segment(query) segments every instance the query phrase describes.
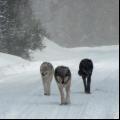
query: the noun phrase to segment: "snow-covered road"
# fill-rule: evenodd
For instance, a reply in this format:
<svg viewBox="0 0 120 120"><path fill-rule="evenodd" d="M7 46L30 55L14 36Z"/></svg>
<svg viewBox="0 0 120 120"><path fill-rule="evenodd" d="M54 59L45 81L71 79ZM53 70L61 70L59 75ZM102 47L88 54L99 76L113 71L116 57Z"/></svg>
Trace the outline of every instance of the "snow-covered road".
<svg viewBox="0 0 120 120"><path fill-rule="evenodd" d="M75 74L73 74L71 93L72 104L69 106L60 106L59 92L56 85L55 81L53 79L52 88L52 95L49 97L44 96L43 93L43 88L41 80L39 73L33 72L24 73L15 75L7 76L0 82L0 118L113 118L115 113L118 113L119 109L118 102L119 104L119 95L118 97L119 91L119 86L118 82L119 74L117 69L113 69L112 73L107 74L103 73L105 77L101 77L101 81L100 78L93 76L92 87L92 93L93 94L89 95L84 94L83 89L83 84L81 79Z"/></svg>
<svg viewBox="0 0 120 120"><path fill-rule="evenodd" d="M0 119L5 118L46 118L44 119L51 118L75 118L91 118L95 119L99 118L113 118L118 117L119 109L119 62L118 47L112 46L114 47L107 47L92 49L86 48L88 49L83 49L79 48L72 50L67 51L64 53L64 57L62 56L60 60L53 54L56 58L56 60L50 59L55 68L58 65L65 65L69 66L72 72L71 102L72 101L71 105L63 106L59 105L60 101L60 98L58 89L54 79L52 83L52 94L48 97L43 95L43 89L41 77L39 71L39 67L42 61L29 62L15 58L15 61L11 64L10 60L8 65L6 59L2 53L2 60L0 57L0 115ZM88 56L94 61L94 72L92 78L92 94L89 95L84 93L83 88L83 83L82 79L78 75L78 66L81 59ZM40 57L36 56L39 58L44 59L41 55ZM13 61L14 57L11 57L11 61ZM56 51L56 54L60 52ZM2 62L6 63L2 65ZM61 48L62 54L63 55L63 52ZM65 58L67 59L62 59Z"/></svg>

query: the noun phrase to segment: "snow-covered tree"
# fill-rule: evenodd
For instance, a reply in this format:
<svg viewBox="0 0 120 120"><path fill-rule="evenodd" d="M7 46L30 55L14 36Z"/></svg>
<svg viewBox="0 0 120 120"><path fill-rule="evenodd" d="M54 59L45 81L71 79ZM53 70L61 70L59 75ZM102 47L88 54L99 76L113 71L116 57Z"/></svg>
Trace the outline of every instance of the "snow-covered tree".
<svg viewBox="0 0 120 120"><path fill-rule="evenodd" d="M5 36L7 29L7 25L8 21L7 16L7 0L0 0L0 51L5 52L7 52L6 43L6 34Z"/></svg>
<svg viewBox="0 0 120 120"><path fill-rule="evenodd" d="M42 49L43 48L42 39L46 34L46 32L43 28L41 24L41 23L36 20L35 19L33 14L32 13L31 5L30 0L0 0L0 51L3 52L7 53L24 57L29 57L29 52L28 54L29 49L34 49L38 48Z"/></svg>

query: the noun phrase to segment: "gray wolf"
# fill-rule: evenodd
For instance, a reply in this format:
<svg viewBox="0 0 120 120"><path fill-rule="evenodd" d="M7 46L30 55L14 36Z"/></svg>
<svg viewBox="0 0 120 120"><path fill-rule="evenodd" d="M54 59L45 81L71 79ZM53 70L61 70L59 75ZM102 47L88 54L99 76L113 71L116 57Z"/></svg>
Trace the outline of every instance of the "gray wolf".
<svg viewBox="0 0 120 120"><path fill-rule="evenodd" d="M70 98L70 94L71 80L71 72L69 68L64 66L58 66L55 70L55 75L54 73L55 79L56 81L60 92L61 100L61 105L70 104L71 103ZM64 89L65 88L66 93L66 97L65 99Z"/></svg>
<svg viewBox="0 0 120 120"><path fill-rule="evenodd" d="M51 85L54 74L54 69L51 63L45 62L41 64L40 71L42 79L44 90L44 95L48 95L48 97L51 93Z"/></svg>

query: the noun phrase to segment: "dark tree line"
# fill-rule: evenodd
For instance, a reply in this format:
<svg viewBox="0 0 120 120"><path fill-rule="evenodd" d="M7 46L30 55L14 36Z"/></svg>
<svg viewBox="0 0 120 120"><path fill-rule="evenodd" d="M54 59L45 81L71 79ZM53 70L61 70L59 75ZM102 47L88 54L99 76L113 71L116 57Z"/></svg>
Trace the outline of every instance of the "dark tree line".
<svg viewBox="0 0 120 120"><path fill-rule="evenodd" d="M26 58L27 57L29 57L29 50L31 49L33 50L37 48L41 49L44 47L42 43L43 36L46 36L46 32L43 28L40 22L35 19L33 14L32 13L31 5L30 4L30 0L0 0L0 52L16 55Z"/></svg>

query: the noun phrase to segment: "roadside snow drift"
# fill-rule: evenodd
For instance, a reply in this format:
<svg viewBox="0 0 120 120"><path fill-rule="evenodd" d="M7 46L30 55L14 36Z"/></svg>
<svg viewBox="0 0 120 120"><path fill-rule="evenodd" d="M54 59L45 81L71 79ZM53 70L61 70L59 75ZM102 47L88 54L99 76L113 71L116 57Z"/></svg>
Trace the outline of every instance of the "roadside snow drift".
<svg viewBox="0 0 120 120"><path fill-rule="evenodd" d="M21 63L25 63L25 60L19 57L14 56L12 55L1 53L0 54L0 67L4 66L13 65Z"/></svg>
<svg viewBox="0 0 120 120"><path fill-rule="evenodd" d="M29 118L27 119L34 118L45 118L43 119L52 118L66 118L64 119L71 118L95 118L102 118L119 118L119 46L108 46L92 48L76 48L70 49L62 48L54 43L46 39L45 42L46 48L42 51L37 50L35 51L31 51L32 62L24 60L21 58L1 53L0 54L0 119L7 118ZM58 89L54 79L52 83L52 94L49 98L43 95L43 89L41 77L39 71L40 66L43 61L47 61L52 63L55 67L59 65L65 65L70 67L72 74L72 79L71 98L72 104L68 106L59 106L60 101L60 97ZM83 84L82 79L77 75L80 61L84 58L89 58L93 60L94 64L94 72L92 78L92 94L88 95L84 94Z"/></svg>

